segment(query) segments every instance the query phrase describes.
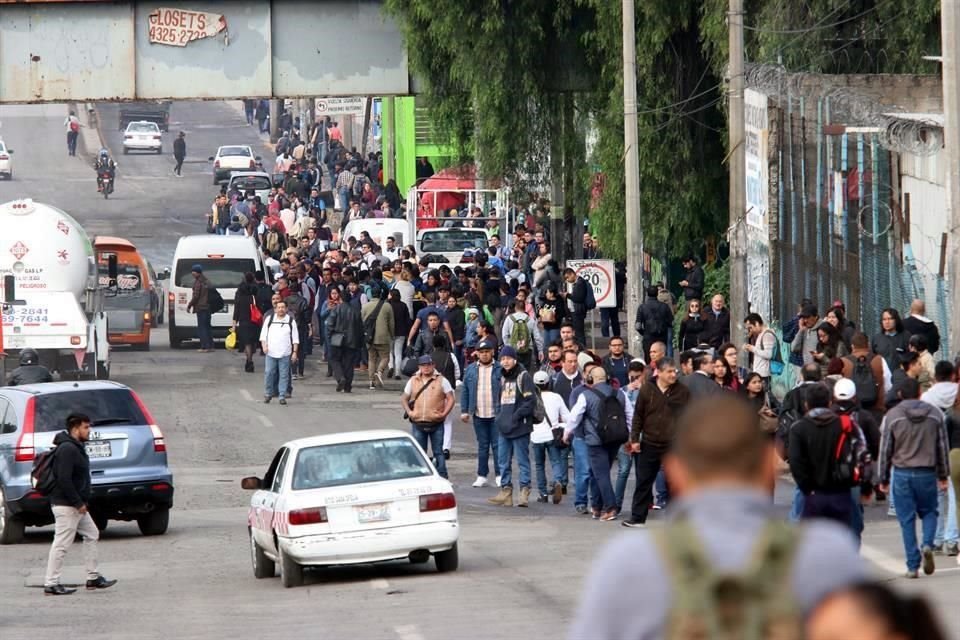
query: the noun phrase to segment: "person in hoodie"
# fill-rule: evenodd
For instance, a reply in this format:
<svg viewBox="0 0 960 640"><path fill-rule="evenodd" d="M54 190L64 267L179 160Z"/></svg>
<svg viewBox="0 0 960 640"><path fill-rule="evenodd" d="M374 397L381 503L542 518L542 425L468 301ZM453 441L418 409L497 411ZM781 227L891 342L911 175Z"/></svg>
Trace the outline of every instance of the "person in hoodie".
<svg viewBox="0 0 960 640"><path fill-rule="evenodd" d="M864 463L878 459L879 450L880 434L876 419L871 411L862 407L857 396L856 385L853 380L841 377L836 383L833 390L834 401L833 408L839 416L850 416L854 425L858 428L866 446L870 458L864 457ZM852 510L851 515L851 526L857 538L859 545L864 527L862 497L869 498L873 492L873 479L871 473L865 473L858 487L854 487L851 493Z"/></svg>
<svg viewBox="0 0 960 640"><path fill-rule="evenodd" d="M903 319L903 328L905 332L911 336L920 335L924 335L927 340L928 349L931 354L937 353L940 346L940 336L938 328L932 320L925 316L925 303L919 299L914 299L911 304L910 311L910 315Z"/></svg>
<svg viewBox="0 0 960 640"><path fill-rule="evenodd" d="M792 475L803 496L803 507L801 519L823 518L833 520L851 528L852 512L851 490L854 485L837 481L833 476L835 454L834 450L842 434L842 426L840 416L830 408L831 398L830 390L824 385L812 385L807 389L804 397L806 413L789 431L789 464Z"/></svg>
<svg viewBox="0 0 960 640"><path fill-rule="evenodd" d="M508 345L501 350L500 359L501 370L500 405L495 421L498 432L498 453L501 478L501 488L497 496L488 499L489 503L505 506L513 506L512 460L515 453L518 461L520 487L518 507L528 507L531 489L530 436L533 429L533 415L536 399L536 389L532 375L519 364L516 350Z"/></svg>
<svg viewBox="0 0 960 640"><path fill-rule="evenodd" d="M946 422L940 409L920 399L920 384L914 379L907 379L900 389L901 402L886 414L881 430L882 434L877 476L882 490L887 491L891 482L891 471L895 471L892 481L892 496L896 506L896 516L899 522L906 556L907 579L916 579L921 565L926 576L932 574L935 569L933 546L936 531L938 491L946 491L949 481L948 440ZM922 522L922 546L918 548L916 533L916 520L919 515Z"/></svg>
<svg viewBox="0 0 960 640"><path fill-rule="evenodd" d="M947 490L938 492L938 519L933 548L936 553L944 553L949 556L959 556L958 541L960 535L958 531L957 508L955 488L952 484L948 484ZM935 382L930 389L922 393L920 400L940 409L944 414L950 434L957 429L956 421L951 412L957 399L958 387L955 377L955 367L950 361L939 361L935 367ZM960 447L960 443L950 441L951 447ZM951 463L951 472L955 471Z"/></svg>

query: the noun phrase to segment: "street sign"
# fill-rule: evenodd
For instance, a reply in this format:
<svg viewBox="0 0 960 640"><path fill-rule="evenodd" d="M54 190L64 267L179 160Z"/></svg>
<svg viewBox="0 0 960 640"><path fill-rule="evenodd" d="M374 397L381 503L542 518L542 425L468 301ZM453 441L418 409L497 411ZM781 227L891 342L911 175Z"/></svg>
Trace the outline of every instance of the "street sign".
<svg viewBox="0 0 960 640"><path fill-rule="evenodd" d="M617 299L616 290L615 268L613 260L567 260L566 267L574 269L578 277L586 279L593 287L598 308L615 308Z"/></svg>
<svg viewBox="0 0 960 640"><path fill-rule="evenodd" d="M339 115L363 115L365 110L365 97L350 97L342 98L331 97L327 98L315 98L315 117Z"/></svg>

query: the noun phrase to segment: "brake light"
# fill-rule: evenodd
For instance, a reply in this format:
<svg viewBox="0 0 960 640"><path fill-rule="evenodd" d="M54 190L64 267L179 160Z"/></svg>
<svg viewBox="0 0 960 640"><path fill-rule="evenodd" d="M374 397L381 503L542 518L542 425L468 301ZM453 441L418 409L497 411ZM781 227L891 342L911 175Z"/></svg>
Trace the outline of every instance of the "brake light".
<svg viewBox="0 0 960 640"><path fill-rule="evenodd" d="M146 321L150 321L151 319L151 313L149 312L144 312L143 317L144 320Z"/></svg>
<svg viewBox="0 0 960 640"><path fill-rule="evenodd" d="M456 507L456 499L454 493L438 493L419 496L419 501L420 511L423 512L452 509Z"/></svg>
<svg viewBox="0 0 960 640"><path fill-rule="evenodd" d="M72 346L77 346L81 344L82 340L80 336L71 336L70 341Z"/></svg>
<svg viewBox="0 0 960 640"><path fill-rule="evenodd" d="M296 526L303 525L324 523L328 522L327 517L327 512L325 507L293 510L288 513L289 524Z"/></svg>
<svg viewBox="0 0 960 640"><path fill-rule="evenodd" d="M218 160L217 159L214 163L214 168L219 168L220 166L220 161Z"/></svg>
<svg viewBox="0 0 960 640"><path fill-rule="evenodd" d="M35 398L32 397L27 400L24 419L23 431L17 443L15 454L15 462L26 462L33 461L35 454L34 428L35 422Z"/></svg>
<svg viewBox="0 0 960 640"><path fill-rule="evenodd" d="M161 136L159 135L154 135L153 138L155 140L160 140L161 138Z"/></svg>
<svg viewBox="0 0 960 640"><path fill-rule="evenodd" d="M5 154L0 154L0 160L8 160L9 158L9 156Z"/></svg>
<svg viewBox="0 0 960 640"><path fill-rule="evenodd" d="M146 421L150 426L153 437L155 452L166 452L165 439L159 427L156 423L151 413L141 399L135 392L131 391L131 394L138 406Z"/></svg>
<svg viewBox="0 0 960 640"><path fill-rule="evenodd" d="M133 136L129 134L125 134L125 139L132 139L133 137Z"/></svg>
<svg viewBox="0 0 960 640"><path fill-rule="evenodd" d="M171 490L171 486L166 483L159 483L151 485L151 490L165 492Z"/></svg>
<svg viewBox="0 0 960 640"><path fill-rule="evenodd" d="M168 295L168 301L171 305L175 303L175 295L173 292L169 292Z"/></svg>

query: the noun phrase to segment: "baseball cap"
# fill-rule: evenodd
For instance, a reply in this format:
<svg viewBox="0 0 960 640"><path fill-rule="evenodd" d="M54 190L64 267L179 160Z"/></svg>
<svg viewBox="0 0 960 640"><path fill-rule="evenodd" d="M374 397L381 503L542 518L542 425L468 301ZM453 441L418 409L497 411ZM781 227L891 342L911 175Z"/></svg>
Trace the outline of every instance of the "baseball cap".
<svg viewBox="0 0 960 640"><path fill-rule="evenodd" d="M428 355L423 355L418 358L418 365L429 365L434 363L432 357Z"/></svg>
<svg viewBox="0 0 960 640"><path fill-rule="evenodd" d="M517 357L517 353L515 348L509 345L507 345L501 350L500 357L510 357L516 359Z"/></svg>
<svg viewBox="0 0 960 640"><path fill-rule="evenodd" d="M851 379L845 378L841 378L835 383L834 390L834 398L839 401L850 400L856 396L856 388L855 384Z"/></svg>
<svg viewBox="0 0 960 640"><path fill-rule="evenodd" d="M545 371L537 371L533 377L533 381L535 385L545 385L549 383L550 379L549 374Z"/></svg>
<svg viewBox="0 0 960 640"><path fill-rule="evenodd" d="M203 271L203 266L200 264L193 264L190 271L202 273Z"/></svg>
<svg viewBox="0 0 960 640"><path fill-rule="evenodd" d="M492 341L488 340L481 340L477 345L475 349L476 351L485 350L495 350L496 346Z"/></svg>

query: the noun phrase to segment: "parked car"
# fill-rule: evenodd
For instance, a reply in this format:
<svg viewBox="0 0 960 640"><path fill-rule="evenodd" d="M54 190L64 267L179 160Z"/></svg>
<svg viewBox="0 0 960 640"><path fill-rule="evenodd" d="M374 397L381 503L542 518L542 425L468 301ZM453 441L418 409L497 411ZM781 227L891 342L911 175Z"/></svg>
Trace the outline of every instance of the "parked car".
<svg viewBox="0 0 960 640"><path fill-rule="evenodd" d="M86 382L57 382L0 388L0 544L14 544L22 541L26 526L44 526L55 522L48 499L31 487L31 472L36 456L51 448L55 435L65 429L65 418L72 413L84 413L92 419L92 430L86 449L90 459L92 495L88 506L93 520L102 531L110 520L136 521L143 535L160 535L167 531L174 493L173 478L168 465L164 436L145 405L133 390L116 382L90 381Z"/></svg>
<svg viewBox="0 0 960 640"><path fill-rule="evenodd" d="M0 176L1 176L8 180L12 179L13 173L13 163L12 158L13 150L6 147L4 142L0 139Z"/></svg>
<svg viewBox="0 0 960 640"><path fill-rule="evenodd" d="M401 559L417 564L427 562L432 554L438 571L445 572L457 570L459 529L457 503L451 483L439 475L432 463L410 434L399 430L371 430L340 433L294 440L279 447L263 478L255 477L243 478L241 487L254 490L247 517L253 570L256 579L275 576L275 564L279 564L283 587L302 585L305 566L361 564Z"/></svg>

